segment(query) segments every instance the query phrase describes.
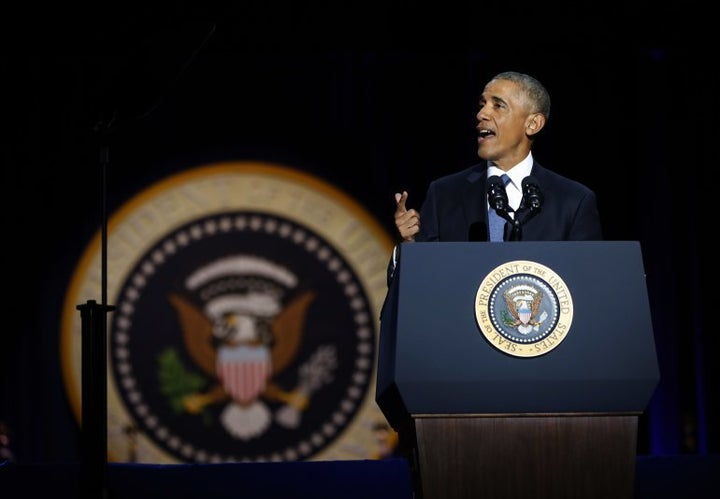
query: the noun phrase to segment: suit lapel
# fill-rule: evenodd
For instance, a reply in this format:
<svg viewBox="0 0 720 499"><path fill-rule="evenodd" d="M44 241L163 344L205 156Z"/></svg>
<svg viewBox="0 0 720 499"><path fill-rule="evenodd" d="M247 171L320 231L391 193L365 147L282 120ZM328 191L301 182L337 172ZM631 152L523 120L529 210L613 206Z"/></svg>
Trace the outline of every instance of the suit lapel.
<svg viewBox="0 0 720 499"><path fill-rule="evenodd" d="M486 190L487 162L482 162L471 169L465 178L466 182L462 202L463 209L466 220L466 228L476 222L481 221L487 224L487 208Z"/></svg>

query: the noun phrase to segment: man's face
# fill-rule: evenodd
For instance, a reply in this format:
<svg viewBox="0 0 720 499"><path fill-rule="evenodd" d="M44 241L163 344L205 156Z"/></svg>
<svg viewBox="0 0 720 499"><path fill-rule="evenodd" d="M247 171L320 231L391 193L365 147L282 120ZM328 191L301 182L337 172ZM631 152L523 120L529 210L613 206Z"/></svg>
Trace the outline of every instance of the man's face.
<svg viewBox="0 0 720 499"><path fill-rule="evenodd" d="M526 157L530 149L530 141L526 134L530 114L528 105L518 84L508 80L492 80L485 87L479 102L480 108L476 116L478 123L477 127L478 135L478 154L481 158L493 161L501 167L509 168L516 164Z"/></svg>

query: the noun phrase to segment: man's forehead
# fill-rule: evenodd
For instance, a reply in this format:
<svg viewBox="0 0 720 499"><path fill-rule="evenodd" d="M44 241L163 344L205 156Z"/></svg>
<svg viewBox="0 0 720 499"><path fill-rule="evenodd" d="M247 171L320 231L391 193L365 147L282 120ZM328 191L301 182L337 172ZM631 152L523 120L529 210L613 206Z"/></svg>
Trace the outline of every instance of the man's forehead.
<svg viewBox="0 0 720 499"><path fill-rule="evenodd" d="M510 80L500 79L495 79L487 83L482 94L487 97L499 96L502 97L513 96L511 95L517 96L521 95L521 89L519 84Z"/></svg>
<svg viewBox="0 0 720 499"><path fill-rule="evenodd" d="M520 84L510 80L496 79L487 83L481 96L481 100L486 101L490 101L512 103L521 104L525 103L525 95Z"/></svg>

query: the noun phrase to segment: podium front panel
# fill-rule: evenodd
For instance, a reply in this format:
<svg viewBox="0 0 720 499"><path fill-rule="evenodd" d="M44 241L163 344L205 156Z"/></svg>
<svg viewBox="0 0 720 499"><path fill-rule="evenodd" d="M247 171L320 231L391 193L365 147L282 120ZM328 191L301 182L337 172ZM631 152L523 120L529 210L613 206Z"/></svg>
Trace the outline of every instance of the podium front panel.
<svg viewBox="0 0 720 499"><path fill-rule="evenodd" d="M659 375L640 244L634 241L573 242L519 242L497 243L473 242L403 243L397 273L388 294L381 323L381 346L378 377L378 393L387 392L399 408L410 414L446 414L616 412L638 413L644 410L659 379ZM517 261L534 262L550 269L562 279L572 303L572 320L558 345L550 337L530 347L537 350L532 356L517 357L490 341L481 331L475 312L477 290L493 269Z"/></svg>

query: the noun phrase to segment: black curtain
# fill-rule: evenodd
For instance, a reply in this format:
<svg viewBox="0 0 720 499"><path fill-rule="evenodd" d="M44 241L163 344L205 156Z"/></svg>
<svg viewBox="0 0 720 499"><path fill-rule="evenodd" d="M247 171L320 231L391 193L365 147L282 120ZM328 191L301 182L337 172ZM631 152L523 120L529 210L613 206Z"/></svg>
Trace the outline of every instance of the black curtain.
<svg viewBox="0 0 720 499"><path fill-rule="evenodd" d="M641 421L638 449L640 454L704 454L718 451L717 377L710 374L715 350L710 323L711 304L710 215L703 198L712 199L711 158L718 81L701 44L679 47L660 38L629 42L595 28L592 37L577 23L569 39L546 44L508 45L472 29L479 12L443 12L436 25L461 23L445 49L426 41L428 14L411 16L402 2L392 2L384 14L359 10L359 21L373 22L378 38L339 20L320 29L311 12L299 9L275 15L251 2L245 11L216 11L148 12L117 18L104 11L92 24L35 22L16 39L20 49L2 58L3 72L12 89L4 94L3 215L8 283L5 298L8 321L0 350L0 419L10 428L12 449L22 463L77 460L80 431L67 403L59 363L59 336L62 299L77 259L99 226L100 146L109 146L108 207L111 212L139 190L170 174L215 160L256 159L285 164L318 176L351 194L393 235L393 193L404 188L410 192L409 206L420 207L428 181L476 162L474 124L478 96L485 81L499 71L513 69L533 74L546 84L554 100L550 121L533 154L543 165L585 183L597 192L606 239L641 241L661 375L660 383ZM273 21L271 33L257 27L264 16Z"/></svg>

